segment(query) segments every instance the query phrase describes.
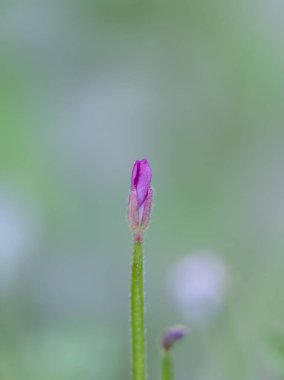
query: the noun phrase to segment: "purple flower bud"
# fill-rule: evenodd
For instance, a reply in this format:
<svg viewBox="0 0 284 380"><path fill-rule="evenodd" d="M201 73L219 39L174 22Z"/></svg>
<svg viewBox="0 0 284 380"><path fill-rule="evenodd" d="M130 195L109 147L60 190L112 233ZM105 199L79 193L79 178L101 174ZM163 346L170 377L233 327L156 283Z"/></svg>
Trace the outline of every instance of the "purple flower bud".
<svg viewBox="0 0 284 380"><path fill-rule="evenodd" d="M129 197L128 216L131 229L134 235L134 239L137 241L142 241L144 232L148 225L150 217L152 201L152 190L150 186L151 185L152 171L147 160L148 159L144 159L135 161L132 171L131 184Z"/></svg>
<svg viewBox="0 0 284 380"><path fill-rule="evenodd" d="M133 166L131 182L131 190L136 190L137 194L138 206L141 207L145 201L146 198L150 189L151 180L152 176L152 171L148 163L147 159L144 159L140 161L139 160L135 161L134 165Z"/></svg>
<svg viewBox="0 0 284 380"><path fill-rule="evenodd" d="M187 335L188 331L188 329L184 326L180 325L176 325L169 328L165 333L162 340L162 345L163 349L167 351L171 349L174 344L178 341L182 339Z"/></svg>

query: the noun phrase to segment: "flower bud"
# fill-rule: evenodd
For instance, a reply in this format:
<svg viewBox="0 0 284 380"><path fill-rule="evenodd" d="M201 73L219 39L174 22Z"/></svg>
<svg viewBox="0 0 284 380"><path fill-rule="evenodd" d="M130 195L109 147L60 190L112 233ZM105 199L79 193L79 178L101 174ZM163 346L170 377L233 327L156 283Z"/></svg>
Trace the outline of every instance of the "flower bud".
<svg viewBox="0 0 284 380"><path fill-rule="evenodd" d="M130 227L133 233L135 241L143 241L144 232L148 225L150 217L151 212L152 198L152 192L151 185L152 171L147 160L148 159L144 159L135 161L132 171L131 184L129 198L128 211L128 215Z"/></svg>
<svg viewBox="0 0 284 380"><path fill-rule="evenodd" d="M182 339L187 335L188 331L188 329L184 326L180 325L176 325L169 328L165 333L162 340L162 346L165 351L167 351L171 349L174 344L178 341Z"/></svg>

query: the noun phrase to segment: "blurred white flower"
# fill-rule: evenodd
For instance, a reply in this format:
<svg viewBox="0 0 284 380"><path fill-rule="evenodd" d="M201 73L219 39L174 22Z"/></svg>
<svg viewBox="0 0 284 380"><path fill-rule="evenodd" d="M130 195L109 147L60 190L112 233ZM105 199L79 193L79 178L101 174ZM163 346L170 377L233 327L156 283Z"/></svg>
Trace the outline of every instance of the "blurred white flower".
<svg viewBox="0 0 284 380"><path fill-rule="evenodd" d="M3 287L13 276L19 267L21 259L25 254L29 253L37 240L38 236L38 228L39 224L36 215L34 205L22 196L21 192L17 191L11 186L2 183L0 186L0 287Z"/></svg>
<svg viewBox="0 0 284 380"><path fill-rule="evenodd" d="M170 290L178 309L181 313L183 318L192 325L200 325L210 322L220 311L223 305L228 281L228 272L222 260L213 252L205 250L200 250L181 259L174 267L171 271L169 278L170 286Z"/></svg>

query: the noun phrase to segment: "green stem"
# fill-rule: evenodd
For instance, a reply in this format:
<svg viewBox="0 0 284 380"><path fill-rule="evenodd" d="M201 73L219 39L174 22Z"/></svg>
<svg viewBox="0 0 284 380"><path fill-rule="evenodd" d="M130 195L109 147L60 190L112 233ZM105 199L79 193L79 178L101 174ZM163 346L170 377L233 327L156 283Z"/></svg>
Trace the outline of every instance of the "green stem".
<svg viewBox="0 0 284 380"><path fill-rule="evenodd" d="M132 346L132 380L146 380L146 365L145 342L144 312L144 299L143 276L143 261L142 242L134 242L132 263L131 272L131 324Z"/></svg>
<svg viewBox="0 0 284 380"><path fill-rule="evenodd" d="M172 360L170 351L164 350L163 351L162 355L161 370L161 380L173 380L173 371Z"/></svg>

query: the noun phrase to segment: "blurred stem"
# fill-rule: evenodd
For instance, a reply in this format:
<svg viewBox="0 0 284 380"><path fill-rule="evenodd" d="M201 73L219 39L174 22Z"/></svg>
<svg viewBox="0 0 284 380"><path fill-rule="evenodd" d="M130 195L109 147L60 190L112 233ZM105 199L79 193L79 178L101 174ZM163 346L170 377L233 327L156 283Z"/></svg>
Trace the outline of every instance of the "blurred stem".
<svg viewBox="0 0 284 380"><path fill-rule="evenodd" d="M131 324L132 346L132 380L146 380L146 366L145 343L144 313L144 299L143 276L143 259L142 242L134 242L132 262L131 273Z"/></svg>
<svg viewBox="0 0 284 380"><path fill-rule="evenodd" d="M161 380L173 380L173 372L172 359L170 351L166 350L163 350L162 356L161 369Z"/></svg>

